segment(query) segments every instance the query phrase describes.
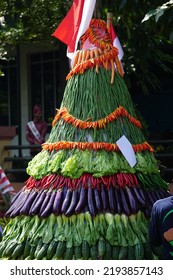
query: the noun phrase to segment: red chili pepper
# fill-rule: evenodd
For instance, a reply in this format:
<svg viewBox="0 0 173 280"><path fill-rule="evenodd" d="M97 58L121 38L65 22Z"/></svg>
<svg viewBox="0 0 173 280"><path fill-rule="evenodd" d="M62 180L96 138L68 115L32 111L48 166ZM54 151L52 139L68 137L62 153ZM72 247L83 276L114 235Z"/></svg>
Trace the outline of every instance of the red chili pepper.
<svg viewBox="0 0 173 280"><path fill-rule="evenodd" d="M72 182L71 178L67 177L69 178L65 178L66 184L68 188L72 188Z"/></svg>
<svg viewBox="0 0 173 280"><path fill-rule="evenodd" d="M27 186L27 189L30 190L34 188L35 186L35 184L36 180L32 178L32 179Z"/></svg>
<svg viewBox="0 0 173 280"><path fill-rule="evenodd" d="M138 179L136 175L134 174L133 173L134 183L137 188L139 185Z"/></svg>
<svg viewBox="0 0 173 280"><path fill-rule="evenodd" d="M44 188L48 187L53 180L56 175L57 174L53 174L46 176L47 178L46 182L43 186Z"/></svg>
<svg viewBox="0 0 173 280"><path fill-rule="evenodd" d="M61 177L63 177L59 180L58 189L62 188L64 185L68 185L66 183L66 177L65 179L62 175Z"/></svg>
<svg viewBox="0 0 173 280"><path fill-rule="evenodd" d="M77 189L76 188L76 179L71 179L71 185L73 190Z"/></svg>
<svg viewBox="0 0 173 280"><path fill-rule="evenodd" d="M76 186L76 188L79 188L79 186L82 182L83 180L83 175L79 178L78 178ZM83 185L84 184L82 184L82 185Z"/></svg>
<svg viewBox="0 0 173 280"><path fill-rule="evenodd" d="M127 174L123 173L121 173L123 185L123 187L128 186L129 182Z"/></svg>
<svg viewBox="0 0 173 280"><path fill-rule="evenodd" d="M35 182L35 186L37 190L40 190L41 184L41 180L36 180Z"/></svg>
<svg viewBox="0 0 173 280"><path fill-rule="evenodd" d="M32 181L35 180L31 177L29 177L29 179L25 182L25 186L24 189L26 189L30 188L30 185L32 185Z"/></svg>
<svg viewBox="0 0 173 280"><path fill-rule="evenodd" d="M41 179L42 182L41 183L42 187L44 187L44 184L47 182L48 176L46 176Z"/></svg>
<svg viewBox="0 0 173 280"><path fill-rule="evenodd" d="M104 184L106 187L108 184L108 176L103 176L101 177Z"/></svg>
<svg viewBox="0 0 173 280"><path fill-rule="evenodd" d="M124 185L123 184L122 174L121 173L117 173L117 183L121 189Z"/></svg>
<svg viewBox="0 0 173 280"><path fill-rule="evenodd" d="M57 183L58 189L60 184L61 185L64 181L65 178L63 176L59 175L58 174L56 185Z"/></svg>

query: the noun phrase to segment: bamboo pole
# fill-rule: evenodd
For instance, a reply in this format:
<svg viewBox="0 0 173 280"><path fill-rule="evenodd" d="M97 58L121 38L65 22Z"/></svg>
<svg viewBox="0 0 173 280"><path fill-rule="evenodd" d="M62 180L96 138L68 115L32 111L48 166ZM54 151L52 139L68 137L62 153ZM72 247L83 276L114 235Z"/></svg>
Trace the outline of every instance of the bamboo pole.
<svg viewBox="0 0 173 280"><path fill-rule="evenodd" d="M113 13L108 12L107 15L107 23L108 29L110 26L111 21L112 23L113 17Z"/></svg>

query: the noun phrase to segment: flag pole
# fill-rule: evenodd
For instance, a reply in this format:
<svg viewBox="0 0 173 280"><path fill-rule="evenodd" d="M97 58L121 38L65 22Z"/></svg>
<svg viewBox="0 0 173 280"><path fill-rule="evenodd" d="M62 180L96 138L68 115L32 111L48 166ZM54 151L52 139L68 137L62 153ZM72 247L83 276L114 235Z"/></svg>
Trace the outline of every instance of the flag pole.
<svg viewBox="0 0 173 280"><path fill-rule="evenodd" d="M108 29L110 26L111 21L112 23L113 17L113 13L109 12L107 14L107 23Z"/></svg>
<svg viewBox="0 0 173 280"><path fill-rule="evenodd" d="M124 72L121 60L123 56L123 51L121 45L117 36L116 35L115 33L113 36L114 37L115 35L115 38L111 38L113 39L113 45L117 47L119 51L119 54L120 54L121 51L121 56L119 55L119 57L117 58L119 58L122 69L123 73ZM107 26L110 31L110 33L112 33L111 30L112 28L114 33L116 32L114 31L112 23L113 19L113 13L109 12L107 14Z"/></svg>

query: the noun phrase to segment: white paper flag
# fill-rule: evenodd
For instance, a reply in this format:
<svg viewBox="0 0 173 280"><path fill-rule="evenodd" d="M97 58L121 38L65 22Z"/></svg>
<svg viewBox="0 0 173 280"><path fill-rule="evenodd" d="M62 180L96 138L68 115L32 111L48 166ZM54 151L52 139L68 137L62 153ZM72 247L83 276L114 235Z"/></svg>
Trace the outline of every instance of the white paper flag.
<svg viewBox="0 0 173 280"><path fill-rule="evenodd" d="M131 167L133 167L136 163L137 162L134 150L133 149L132 145L126 137L124 134L116 143L118 146L120 150L128 162Z"/></svg>

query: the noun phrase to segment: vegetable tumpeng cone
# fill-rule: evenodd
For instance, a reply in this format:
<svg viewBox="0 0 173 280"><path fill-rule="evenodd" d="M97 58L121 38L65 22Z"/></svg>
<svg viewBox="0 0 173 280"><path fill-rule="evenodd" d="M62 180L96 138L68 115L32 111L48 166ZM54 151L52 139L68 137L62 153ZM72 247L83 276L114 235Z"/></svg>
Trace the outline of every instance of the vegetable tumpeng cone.
<svg viewBox="0 0 173 280"><path fill-rule="evenodd" d="M158 252L153 252L148 243L148 223L150 216L151 207L156 200L170 195L167 189L167 185L160 175L157 162L154 156L152 147L147 143L142 132L142 126L138 119L128 90L123 79L123 74L118 61L118 50L112 45L109 31L104 21L95 19L91 23L89 28L82 38L82 49L77 52L73 62L73 67L67 77L67 82L62 103L52 124L52 129L48 140L42 147L42 151L34 157L26 169L30 177L6 214L12 218L5 230L5 234L0 245L1 258L14 259L154 259L159 258ZM131 142L137 161L136 165L131 167L115 142L124 135Z"/></svg>

